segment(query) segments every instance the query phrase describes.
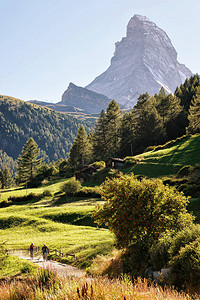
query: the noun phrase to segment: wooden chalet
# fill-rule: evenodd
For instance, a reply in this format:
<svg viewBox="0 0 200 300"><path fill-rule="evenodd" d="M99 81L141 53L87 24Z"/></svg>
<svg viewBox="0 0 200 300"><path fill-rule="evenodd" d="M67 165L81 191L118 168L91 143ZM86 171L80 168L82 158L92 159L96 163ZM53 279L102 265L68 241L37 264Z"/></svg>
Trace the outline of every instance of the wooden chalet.
<svg viewBox="0 0 200 300"><path fill-rule="evenodd" d="M124 165L125 161L124 159L110 157L110 158L107 159L106 163L106 167L110 167L115 169L120 168Z"/></svg>

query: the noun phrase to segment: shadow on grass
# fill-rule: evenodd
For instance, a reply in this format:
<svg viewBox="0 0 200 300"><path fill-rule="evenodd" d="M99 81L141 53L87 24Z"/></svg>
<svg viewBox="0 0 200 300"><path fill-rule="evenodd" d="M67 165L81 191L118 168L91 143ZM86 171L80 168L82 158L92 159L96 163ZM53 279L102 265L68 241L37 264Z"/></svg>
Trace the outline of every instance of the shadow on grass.
<svg viewBox="0 0 200 300"><path fill-rule="evenodd" d="M74 225L83 226L97 227L97 225L94 221L90 215L81 214L77 213L62 213L58 214L55 214L57 215L51 214L43 215L42 217L46 219L48 219L52 221L61 223Z"/></svg>

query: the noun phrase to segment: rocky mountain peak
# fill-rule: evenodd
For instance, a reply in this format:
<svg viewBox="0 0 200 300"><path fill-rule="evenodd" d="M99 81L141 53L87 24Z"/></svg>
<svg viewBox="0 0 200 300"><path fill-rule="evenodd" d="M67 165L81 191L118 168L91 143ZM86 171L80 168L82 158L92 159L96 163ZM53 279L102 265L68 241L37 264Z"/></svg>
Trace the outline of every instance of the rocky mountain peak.
<svg viewBox="0 0 200 300"><path fill-rule="evenodd" d="M63 93L61 102L57 103L57 105L65 105L70 106L77 107L87 113L98 113L103 109L105 110L109 104L110 100L109 98L101 94L92 91L82 87L77 86L71 82L68 87L66 91Z"/></svg>
<svg viewBox="0 0 200 300"><path fill-rule="evenodd" d="M177 86L184 82L186 78L192 75L191 71L177 61L177 53L170 39L166 33L154 23L144 16L138 15L134 15L130 20L127 27L126 37L123 37L121 41L115 44L115 49L114 56L112 57L110 66L104 73L99 76L91 83L86 87L89 89L115 99L118 102L122 104L126 107L132 107L140 94L147 92L152 95L158 92L162 86L164 87L167 92L174 92Z"/></svg>

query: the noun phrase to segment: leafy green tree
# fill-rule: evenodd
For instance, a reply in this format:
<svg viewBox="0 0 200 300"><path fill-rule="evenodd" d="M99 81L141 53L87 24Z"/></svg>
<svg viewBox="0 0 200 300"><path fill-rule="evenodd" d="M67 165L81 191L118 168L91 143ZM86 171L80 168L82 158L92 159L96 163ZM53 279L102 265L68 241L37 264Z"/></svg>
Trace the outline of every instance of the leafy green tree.
<svg viewBox="0 0 200 300"><path fill-rule="evenodd" d="M70 166L75 168L76 169L82 167L87 163L89 162L91 156L91 152L88 138L87 134L83 125L82 124L78 130L78 132L73 144L70 150L69 157L69 164Z"/></svg>
<svg viewBox="0 0 200 300"><path fill-rule="evenodd" d="M200 133L200 85L197 89L196 95L194 99L192 101L191 105L189 109L189 114L188 116L189 124L187 128L187 133L193 134L198 133Z"/></svg>
<svg viewBox="0 0 200 300"><path fill-rule="evenodd" d="M137 180L134 175L125 175L118 178L108 179L102 184L102 199L106 201L104 205L98 208L94 215L94 217L99 224L106 223L111 231L115 234L117 244L119 248L126 248L131 246L136 241L141 240L150 241L150 242L158 239L159 235L168 230L175 232L191 224L193 219L192 215L187 212L187 208L188 199L181 193L175 190L174 188L164 185L161 180L144 179L141 181Z"/></svg>
<svg viewBox="0 0 200 300"><path fill-rule="evenodd" d="M17 177L19 182L26 182L32 179L37 174L37 170L40 166L41 164L42 158L38 158L40 154L40 149L39 149L37 144L32 137L26 143L23 148L22 151L17 160L17 168L18 172Z"/></svg>

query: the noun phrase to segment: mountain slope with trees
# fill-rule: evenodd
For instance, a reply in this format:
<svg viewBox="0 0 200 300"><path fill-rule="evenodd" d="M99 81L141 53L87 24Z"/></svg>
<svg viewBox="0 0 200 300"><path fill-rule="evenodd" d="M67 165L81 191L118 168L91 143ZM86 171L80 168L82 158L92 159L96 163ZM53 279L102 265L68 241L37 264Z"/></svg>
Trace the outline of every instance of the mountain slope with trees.
<svg viewBox="0 0 200 300"><path fill-rule="evenodd" d="M41 150L41 156L44 156L47 161L55 160L66 157L68 153L79 128L82 122L70 116L56 112L50 109L33 104L22 101L18 99L6 96L0 96L0 149L15 160L21 152L22 148L29 138L33 138ZM89 131L91 125L84 123L86 131Z"/></svg>

